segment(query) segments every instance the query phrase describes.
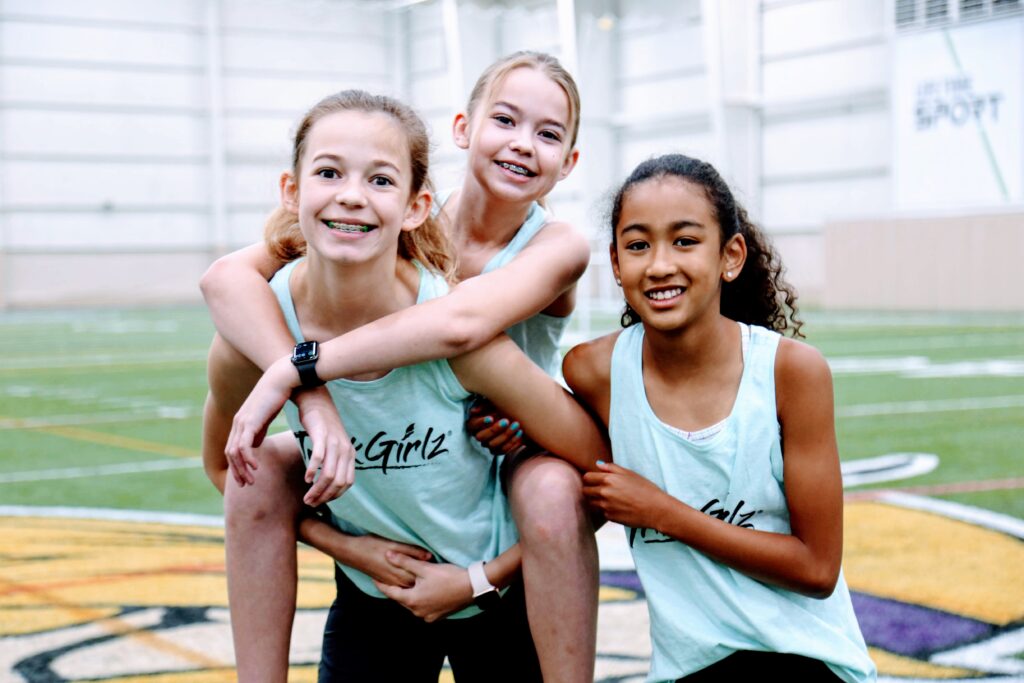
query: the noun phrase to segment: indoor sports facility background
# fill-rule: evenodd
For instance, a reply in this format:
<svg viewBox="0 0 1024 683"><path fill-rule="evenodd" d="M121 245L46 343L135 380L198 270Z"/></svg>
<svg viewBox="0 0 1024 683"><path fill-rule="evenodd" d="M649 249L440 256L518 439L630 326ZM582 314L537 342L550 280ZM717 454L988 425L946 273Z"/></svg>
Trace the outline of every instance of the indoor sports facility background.
<svg viewBox="0 0 1024 683"><path fill-rule="evenodd" d="M519 48L553 52L578 78L583 98L579 167L550 196L551 209L592 236L593 255L567 345L615 328L620 300L607 265L606 197L637 162L655 153L681 152L713 161L779 247L806 312L808 341L827 354L836 380L838 429L847 495L844 570L872 656L886 680L1024 680L1024 464L1024 8L1019 0L397 0L0 0L0 681L232 681L219 497L199 467L199 416L205 392L205 352L213 328L199 302L197 279L216 255L258 240L289 153L289 133L304 109L329 92L353 86L388 93L412 103L432 128L434 179L439 188L458 183L464 159L450 140L450 123L480 71L496 57ZM598 680L642 681L649 649L643 599L618 528L603 530ZM324 610L334 591L329 562L304 550L299 613L293 645L294 680L314 680Z"/></svg>

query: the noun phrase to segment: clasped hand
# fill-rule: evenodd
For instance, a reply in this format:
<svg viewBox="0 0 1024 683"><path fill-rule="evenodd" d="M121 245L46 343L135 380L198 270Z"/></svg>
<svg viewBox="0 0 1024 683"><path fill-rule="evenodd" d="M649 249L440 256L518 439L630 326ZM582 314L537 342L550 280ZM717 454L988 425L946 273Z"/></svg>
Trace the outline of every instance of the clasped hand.
<svg viewBox="0 0 1024 683"><path fill-rule="evenodd" d="M326 503L342 495L354 482L355 451L328 391L323 386L315 389L297 390L294 395L300 419L309 437L308 464L304 480L311 485L304 497L304 502L313 507ZM254 474L259 467L255 452L265 438L269 425L292 395L295 370L286 358L276 362L264 373L234 417L225 452L232 473L240 486L255 483Z"/></svg>

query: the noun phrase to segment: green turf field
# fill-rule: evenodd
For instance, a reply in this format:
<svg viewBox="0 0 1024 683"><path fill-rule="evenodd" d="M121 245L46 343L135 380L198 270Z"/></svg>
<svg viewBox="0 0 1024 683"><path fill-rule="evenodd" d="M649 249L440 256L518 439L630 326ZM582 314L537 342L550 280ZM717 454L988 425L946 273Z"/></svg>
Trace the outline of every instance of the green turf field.
<svg viewBox="0 0 1024 683"><path fill-rule="evenodd" d="M205 351L213 329L204 310L197 307L135 310L32 311L0 314L0 432L0 504L105 507L219 514L221 500L199 467L200 417L205 391ZM931 453L940 457L937 469L911 479L875 484L874 488L964 484L982 490L938 494L942 497L1024 518L1024 496L1016 479L1024 476L1021 448L1024 441L1024 314L812 314L807 315L806 335L834 364L840 449L844 461L893 453Z"/></svg>

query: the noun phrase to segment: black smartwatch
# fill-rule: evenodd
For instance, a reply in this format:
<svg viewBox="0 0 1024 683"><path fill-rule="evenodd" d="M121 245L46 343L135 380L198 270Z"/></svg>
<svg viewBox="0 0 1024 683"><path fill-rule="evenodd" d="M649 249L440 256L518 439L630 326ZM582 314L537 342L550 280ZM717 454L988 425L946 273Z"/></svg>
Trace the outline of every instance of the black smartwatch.
<svg viewBox="0 0 1024 683"><path fill-rule="evenodd" d="M291 362L297 369L302 387L315 387L323 385L324 381L320 379L316 373L315 368L319 355L319 344L315 341L305 341L295 345L291 358Z"/></svg>
<svg viewBox="0 0 1024 683"><path fill-rule="evenodd" d="M473 592L473 604L483 611L488 611L496 608L500 605L501 597L500 593L496 587L491 584L487 578L483 568L484 561L478 561L469 565L468 570Z"/></svg>

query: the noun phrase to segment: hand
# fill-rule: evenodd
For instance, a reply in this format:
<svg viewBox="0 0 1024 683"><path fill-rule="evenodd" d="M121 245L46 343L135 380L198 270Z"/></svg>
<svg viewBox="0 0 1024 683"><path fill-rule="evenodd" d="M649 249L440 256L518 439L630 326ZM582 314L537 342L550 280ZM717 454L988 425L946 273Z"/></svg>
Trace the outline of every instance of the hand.
<svg viewBox="0 0 1024 683"><path fill-rule="evenodd" d="M471 405L466 425L468 432L486 449L494 456L506 455L513 451L523 444L523 433L518 423L500 414L495 407L487 399L479 398Z"/></svg>
<svg viewBox="0 0 1024 683"><path fill-rule="evenodd" d="M284 358L271 365L258 382L234 417L225 452L232 474L240 486L256 483L252 473L259 468L253 449L261 444L271 421L275 418L290 396L297 374L289 359Z"/></svg>
<svg viewBox="0 0 1024 683"><path fill-rule="evenodd" d="M303 498L307 506L316 507L339 497L353 485L355 474L355 450L341 420L334 402L325 387L295 391L294 398L299 410L299 417L309 437L312 448L304 480L312 485ZM319 469L320 477L315 477Z"/></svg>
<svg viewBox="0 0 1024 683"><path fill-rule="evenodd" d="M389 552L386 557L390 563L411 573L415 578L415 584L408 589L385 584L375 580L375 585L384 595L409 609L412 613L428 622L432 622L472 604L472 587L467 569L450 564L439 564L421 561L403 554Z"/></svg>
<svg viewBox="0 0 1024 683"><path fill-rule="evenodd" d="M412 588L416 583L416 577L412 572L389 560L389 556L405 558L426 563L432 559L432 554L424 549L371 535L351 537L352 554L339 559L371 577L379 587L383 585L393 588Z"/></svg>
<svg viewBox="0 0 1024 683"><path fill-rule="evenodd" d="M665 502L667 494L651 482L633 471L612 463L597 462L598 471L586 472L583 477L583 493L590 505L596 510L604 514L607 519L634 528L656 528L661 503Z"/></svg>

